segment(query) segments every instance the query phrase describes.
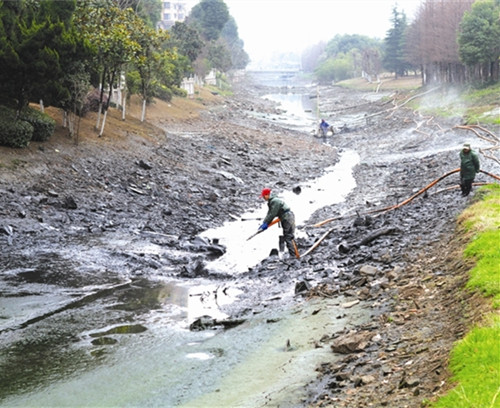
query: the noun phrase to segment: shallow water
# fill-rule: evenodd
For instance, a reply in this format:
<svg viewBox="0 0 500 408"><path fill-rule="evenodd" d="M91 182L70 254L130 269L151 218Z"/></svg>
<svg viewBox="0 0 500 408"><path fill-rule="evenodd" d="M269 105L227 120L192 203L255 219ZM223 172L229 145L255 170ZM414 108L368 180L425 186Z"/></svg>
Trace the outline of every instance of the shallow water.
<svg viewBox="0 0 500 408"><path fill-rule="evenodd" d="M234 274L244 272L249 268L259 263L268 256L272 249L279 249L279 236L282 231L276 224L267 230L248 241L249 237L256 232L267 211L267 203L261 199L261 207L241 215L241 221L231 221L218 228L206 231L200 235L210 239L218 239L219 243L227 247L226 253L221 257L206 266L210 270ZM341 154L339 163L326 170L323 176L300 185L301 193L297 194L291 191L276 192L291 208L295 215L297 228L296 233L297 238L304 235L304 230L310 227L305 223L315 211L326 206L342 202L355 186L355 181L351 171L359 161L359 157L356 152L347 150ZM257 203L259 198L255 197Z"/></svg>
<svg viewBox="0 0 500 408"><path fill-rule="evenodd" d="M317 111L316 99L312 98L309 94L299 94L291 92L286 92L282 93L265 95L263 98L277 103L279 108L285 112L285 114L269 115L270 120L278 121L282 126L293 128L300 131L311 132L317 128L319 121L319 114Z"/></svg>

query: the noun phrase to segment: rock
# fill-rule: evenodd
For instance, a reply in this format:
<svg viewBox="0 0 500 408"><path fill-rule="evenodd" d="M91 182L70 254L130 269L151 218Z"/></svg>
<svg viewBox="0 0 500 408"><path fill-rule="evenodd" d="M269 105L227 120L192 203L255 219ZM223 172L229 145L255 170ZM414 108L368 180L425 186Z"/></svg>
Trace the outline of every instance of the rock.
<svg viewBox="0 0 500 408"><path fill-rule="evenodd" d="M205 315L197 319L192 323L189 325L191 331L201 331L206 330L212 328L217 324L216 319L212 318L211 316Z"/></svg>
<svg viewBox="0 0 500 408"><path fill-rule="evenodd" d="M243 180L240 178L229 172L223 171L217 171L216 173L221 175L227 179L236 181L239 184L244 184Z"/></svg>
<svg viewBox="0 0 500 408"><path fill-rule="evenodd" d="M194 278L200 276L207 276L209 272L205 269L205 265L202 261L198 261L184 266L180 276L190 278Z"/></svg>
<svg viewBox="0 0 500 408"><path fill-rule="evenodd" d="M347 242L341 242L338 246L338 251L341 253L345 254L349 253L351 248Z"/></svg>
<svg viewBox="0 0 500 408"><path fill-rule="evenodd" d="M2 225L0 228L0 233L4 234L5 235L11 236L13 233L13 228L9 225Z"/></svg>
<svg viewBox="0 0 500 408"><path fill-rule="evenodd" d="M344 354L350 354L350 353L363 351L367 346L373 334L368 331L364 331L350 334L334 340L331 346L332 351L337 353Z"/></svg>
<svg viewBox="0 0 500 408"><path fill-rule="evenodd" d="M150 164L146 162L141 159L138 163L138 166L142 168L142 169L149 170L153 168L154 167Z"/></svg>
<svg viewBox="0 0 500 408"><path fill-rule="evenodd" d="M410 376L412 377L404 378L402 379L400 383L399 388L411 388L415 387L420 384L420 379L414 376Z"/></svg>
<svg viewBox="0 0 500 408"><path fill-rule="evenodd" d="M359 303L360 303L360 300L354 300L354 301L343 303L341 306L344 308L350 308Z"/></svg>
<svg viewBox="0 0 500 408"><path fill-rule="evenodd" d="M360 377L361 381L362 384L364 385L369 384L375 381L376 380L374 376L370 375L365 375Z"/></svg>
<svg viewBox="0 0 500 408"><path fill-rule="evenodd" d="M347 372L343 371L345 372L340 372L336 373L335 378L339 382L347 380L351 377L351 373Z"/></svg>
<svg viewBox="0 0 500 408"><path fill-rule="evenodd" d="M63 207L64 208L72 210L74 210L78 208L76 202L72 196L66 196L62 205Z"/></svg>
<svg viewBox="0 0 500 408"><path fill-rule="evenodd" d="M359 272L363 275L371 276L375 276L378 272L378 270L376 267L369 265L363 265L359 270Z"/></svg>
<svg viewBox="0 0 500 408"><path fill-rule="evenodd" d="M302 282L297 282L295 286L295 294L306 292L310 290L311 288L311 284L305 281L300 281Z"/></svg>

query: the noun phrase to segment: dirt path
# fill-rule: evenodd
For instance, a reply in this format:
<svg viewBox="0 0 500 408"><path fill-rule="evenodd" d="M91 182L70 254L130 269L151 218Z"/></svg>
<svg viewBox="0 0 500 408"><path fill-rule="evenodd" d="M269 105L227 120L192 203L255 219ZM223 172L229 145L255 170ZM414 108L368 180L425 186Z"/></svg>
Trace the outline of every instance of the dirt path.
<svg viewBox="0 0 500 408"><path fill-rule="evenodd" d="M420 407L420 402L441 392L447 375L446 360L451 346L475 319L475 310L468 307L470 294L461 290L468 266L460 259L461 243L454 240L455 218L471 199L463 199L457 191L433 192L398 210L379 216L364 216L367 211L399 202L457 165L457 152L464 136L450 130L453 123L438 123L406 109L373 116L387 108L386 100L375 100L363 93L332 87L322 89L322 112L328 112L339 131L330 142L341 151L346 148L356 150L362 158L355 172L358 186L344 204L320 210L312 217L307 239L298 241L302 253L330 228L334 228L321 245L304 260L278 264L271 258L239 278L240 282L260 276L286 289L300 281L304 270L310 279L304 298L346 296L371 313L371 323L316 339L316 347L332 348L331 357L318 366L318 379L307 386L309 397L304 404L341 407L386 406ZM264 118L277 108L257 97L266 90L239 85L234 97L211 96L202 109L194 102L188 107L160 104L150 108L148 119L159 127L139 123L136 119L121 123L118 113L112 114L102 140L92 131L93 117L84 122L79 145L65 136L62 129L46 144L34 143L26 150L0 149L1 269L15 275L16 268L36 265L42 253L62 251L66 245L85 245L117 234L128 235L130 240L149 240L170 249L190 249L196 234L230 219L230 214L238 214L258 204L256 198L264 183L291 191L299 182L317 176L338 159L336 150L317 141L309 135L288 130ZM207 274L202 268L181 266L194 258L175 259L146 253L132 254L111 247L102 249L100 262L107 276L150 277L157 275L187 278ZM249 318L260 300L243 294L238 310L230 310L232 318ZM347 216L318 229L313 223L348 212L359 216ZM203 258L208 248L197 248ZM362 241L378 231L378 237ZM445 185L455 184L457 180L448 180ZM263 113L264 120L253 113Z"/></svg>

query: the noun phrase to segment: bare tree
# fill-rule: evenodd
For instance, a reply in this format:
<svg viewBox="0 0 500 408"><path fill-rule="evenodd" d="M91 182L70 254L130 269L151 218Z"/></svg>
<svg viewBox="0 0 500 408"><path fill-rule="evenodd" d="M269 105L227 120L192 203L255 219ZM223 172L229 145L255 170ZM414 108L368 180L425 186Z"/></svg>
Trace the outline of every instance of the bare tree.
<svg viewBox="0 0 500 408"><path fill-rule="evenodd" d="M459 58L457 40L458 30L465 11L470 10L473 0L463 0L459 1L447 0L427 0L421 6L414 21L407 32L406 55L410 62L421 66L424 84L433 83L453 83L465 81L465 67Z"/></svg>

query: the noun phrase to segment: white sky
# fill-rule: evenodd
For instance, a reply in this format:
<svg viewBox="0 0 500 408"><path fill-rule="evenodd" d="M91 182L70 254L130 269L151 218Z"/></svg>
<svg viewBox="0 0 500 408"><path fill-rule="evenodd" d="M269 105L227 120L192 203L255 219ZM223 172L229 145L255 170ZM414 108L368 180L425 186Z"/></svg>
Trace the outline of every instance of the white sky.
<svg viewBox="0 0 500 408"><path fill-rule="evenodd" d="M306 47L322 41L326 42L338 34L359 34L373 37L384 38L391 25L392 9L397 3L399 11L403 9L410 23L418 6L424 0L225 0L231 14L236 21L240 37L244 42L244 48L254 62L267 58L275 52L288 51L296 51L300 53Z"/></svg>

